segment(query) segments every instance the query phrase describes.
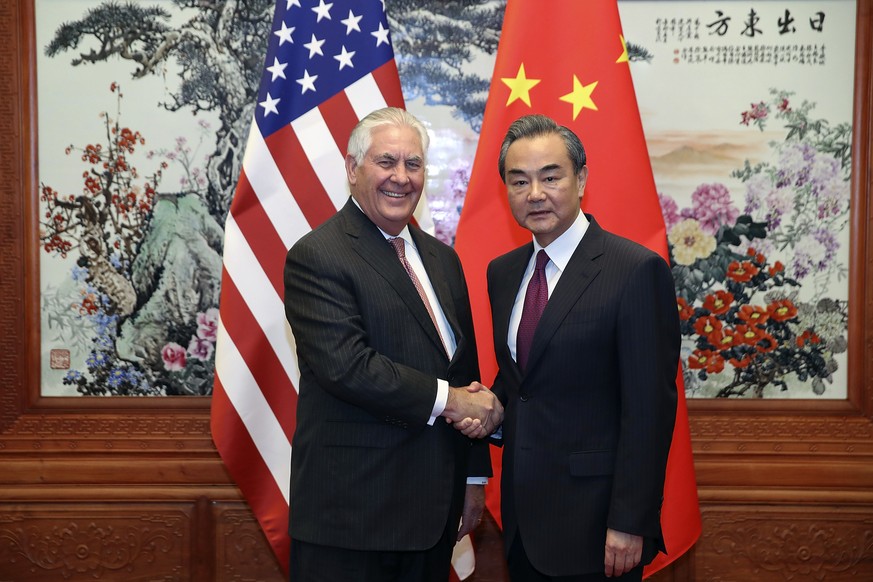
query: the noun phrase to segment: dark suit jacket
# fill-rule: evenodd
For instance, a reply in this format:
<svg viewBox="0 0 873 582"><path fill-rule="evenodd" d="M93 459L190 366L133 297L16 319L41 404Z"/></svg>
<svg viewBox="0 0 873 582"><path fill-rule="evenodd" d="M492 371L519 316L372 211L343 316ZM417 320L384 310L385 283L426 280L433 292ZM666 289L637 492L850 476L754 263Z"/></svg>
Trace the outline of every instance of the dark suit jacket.
<svg viewBox="0 0 873 582"><path fill-rule="evenodd" d="M447 380L451 386L464 386L480 378L470 305L461 265L454 250L413 226L409 228L458 345L451 363L425 307L392 248L374 224L350 201L334 216L302 238L288 251L285 267L285 308L296 342L300 373L296 431L292 443L290 533L293 538L312 543L359 550L423 550L434 546L449 522L459 524L467 475L490 476L487 443L468 440L439 417L432 426L427 425L436 396L438 377Z"/></svg>
<svg viewBox="0 0 873 582"><path fill-rule="evenodd" d="M519 530L532 565L548 575L574 575L603 570L606 528L645 536L644 563L651 560L663 544L659 518L666 462L674 424L677 398L675 381L679 356L679 329L674 287L669 266L656 254L635 243L606 232L589 216L590 225L551 295L533 338L527 371L523 375L509 352L506 340L512 307L534 245L528 244L498 258L489 265L487 279L494 326L494 342L499 371L493 388L505 406L502 488L502 513L507 547Z"/></svg>

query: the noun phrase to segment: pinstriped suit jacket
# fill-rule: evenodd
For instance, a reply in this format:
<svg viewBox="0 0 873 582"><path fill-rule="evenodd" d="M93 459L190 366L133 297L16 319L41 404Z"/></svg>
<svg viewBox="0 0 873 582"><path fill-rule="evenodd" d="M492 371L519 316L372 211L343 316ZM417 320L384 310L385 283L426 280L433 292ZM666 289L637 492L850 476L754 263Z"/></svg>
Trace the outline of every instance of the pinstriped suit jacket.
<svg viewBox="0 0 873 582"><path fill-rule="evenodd" d="M498 258L489 265L487 278L494 328L494 341L499 370L493 389L505 406L502 488L502 511L507 548L519 531L532 564L546 574L561 576L603 571L605 534L607 527L646 537L643 560L647 563L663 545L659 517L666 463L676 411L676 376L679 353L679 329L673 282L668 265L656 254L635 243L606 232L589 216L590 225L552 293L534 336L527 371L523 375L512 358L506 340L512 307L534 245L528 244Z"/></svg>
<svg viewBox="0 0 873 582"><path fill-rule="evenodd" d="M427 426L436 395L438 378L446 379L453 386L463 386L480 377L468 294L460 262L452 249L411 225L409 229L458 344L451 362L421 299L392 248L375 226L351 200L334 216L299 240L288 252L285 267L285 308L297 345L300 373L297 421L292 447L290 535L301 541L350 549L391 551L428 549L436 543L449 521L459 523L467 475L491 475L487 446L482 440L474 444L440 419Z"/></svg>

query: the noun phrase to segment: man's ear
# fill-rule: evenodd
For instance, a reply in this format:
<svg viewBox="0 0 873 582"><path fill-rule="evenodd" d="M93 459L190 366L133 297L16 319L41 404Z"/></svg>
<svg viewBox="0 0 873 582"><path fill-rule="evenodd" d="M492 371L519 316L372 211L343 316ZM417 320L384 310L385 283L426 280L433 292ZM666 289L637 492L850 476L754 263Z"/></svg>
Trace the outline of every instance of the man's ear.
<svg viewBox="0 0 873 582"><path fill-rule="evenodd" d="M577 176L577 180L579 184L579 197L581 198L584 192L585 186L587 181L588 173L588 169L587 165L582 167Z"/></svg>
<svg viewBox="0 0 873 582"><path fill-rule="evenodd" d="M357 176L356 175L357 162L352 154L347 154L345 158L345 166L348 180L350 184L355 184Z"/></svg>

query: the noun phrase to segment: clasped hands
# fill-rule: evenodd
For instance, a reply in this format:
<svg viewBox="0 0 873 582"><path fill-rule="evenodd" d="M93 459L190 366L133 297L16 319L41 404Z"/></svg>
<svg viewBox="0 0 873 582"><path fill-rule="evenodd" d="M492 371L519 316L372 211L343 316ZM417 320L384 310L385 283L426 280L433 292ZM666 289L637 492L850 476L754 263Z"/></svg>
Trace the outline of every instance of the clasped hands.
<svg viewBox="0 0 873 582"><path fill-rule="evenodd" d="M452 424L464 435L471 438L483 438L494 432L503 423L504 409L499 400L489 388L478 382L473 382L467 387L450 387L446 407L442 414L448 423Z"/></svg>

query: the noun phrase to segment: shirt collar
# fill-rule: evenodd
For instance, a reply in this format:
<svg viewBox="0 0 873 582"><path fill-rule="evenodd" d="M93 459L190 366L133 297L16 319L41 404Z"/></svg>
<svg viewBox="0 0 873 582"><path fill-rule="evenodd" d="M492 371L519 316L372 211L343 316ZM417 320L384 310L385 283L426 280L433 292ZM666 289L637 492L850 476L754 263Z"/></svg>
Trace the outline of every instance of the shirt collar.
<svg viewBox="0 0 873 582"><path fill-rule="evenodd" d="M586 233L589 223L584 214L580 211L575 220L566 231L544 248L533 237L534 253L534 257L540 249L545 249L551 261L563 272L565 269L577 247Z"/></svg>
<svg viewBox="0 0 873 582"><path fill-rule="evenodd" d="M414 248L416 248L413 241L407 224L403 229L397 236L398 237L403 239L406 243L410 245ZM376 225L378 230L385 238L387 240L394 238L396 237L387 233ZM357 206L359 210L363 211L358 201L352 196L350 197L352 202Z"/></svg>

